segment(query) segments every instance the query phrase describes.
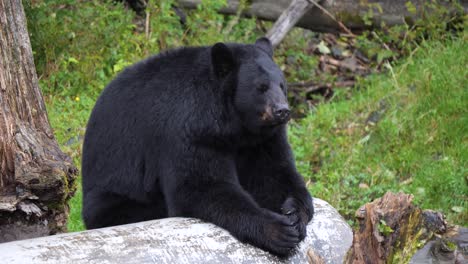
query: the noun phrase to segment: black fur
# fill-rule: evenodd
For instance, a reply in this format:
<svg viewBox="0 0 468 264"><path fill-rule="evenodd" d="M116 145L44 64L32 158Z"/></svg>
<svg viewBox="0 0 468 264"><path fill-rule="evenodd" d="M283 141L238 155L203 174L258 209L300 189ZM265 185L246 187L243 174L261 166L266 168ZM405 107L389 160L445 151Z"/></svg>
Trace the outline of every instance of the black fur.
<svg viewBox="0 0 468 264"><path fill-rule="evenodd" d="M229 44L219 43L211 47L183 48L151 57L128 68L118 76L107 86L98 100L88 123L83 149L82 175L83 179L83 217L87 228L97 228L160 218L180 216L199 218L224 228L241 241L247 242L280 256L287 256L306 235L306 226L313 216L312 198L307 191L302 178L296 170L292 153L286 137L286 125L289 115L287 107L285 82L282 73L271 58L271 45L263 39L255 45ZM281 107L283 115L276 114Z"/></svg>

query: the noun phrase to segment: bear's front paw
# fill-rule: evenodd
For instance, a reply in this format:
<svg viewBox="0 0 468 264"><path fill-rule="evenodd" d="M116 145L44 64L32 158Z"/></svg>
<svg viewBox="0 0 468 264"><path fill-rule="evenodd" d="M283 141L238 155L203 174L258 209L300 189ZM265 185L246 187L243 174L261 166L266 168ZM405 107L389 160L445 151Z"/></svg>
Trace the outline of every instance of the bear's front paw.
<svg viewBox="0 0 468 264"><path fill-rule="evenodd" d="M266 222L264 223L262 228L263 232L263 237L260 239L263 240L263 244L262 248L278 256L282 257L286 257L292 254L297 245L301 241L299 233L293 222L289 218L289 217L271 212L268 212Z"/></svg>
<svg viewBox="0 0 468 264"><path fill-rule="evenodd" d="M281 212L290 219L291 222L293 222L295 227L299 233L300 240L302 240L306 237L307 233L307 223L311 220L312 216L311 208L307 208L311 206L311 205L304 204L297 199L292 197L286 199L281 208Z"/></svg>

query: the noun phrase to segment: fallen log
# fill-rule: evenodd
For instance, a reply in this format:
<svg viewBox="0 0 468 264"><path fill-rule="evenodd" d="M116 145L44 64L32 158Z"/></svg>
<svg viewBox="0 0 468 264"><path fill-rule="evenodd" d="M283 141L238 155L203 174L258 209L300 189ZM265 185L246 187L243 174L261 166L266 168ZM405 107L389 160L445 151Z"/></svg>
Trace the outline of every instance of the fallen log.
<svg viewBox="0 0 468 264"><path fill-rule="evenodd" d="M314 204L316 211L315 216L307 228L308 236L299 246L296 254L284 261L266 252L247 244L240 243L226 231L212 224L206 223L196 219L182 218L169 218L113 227L12 242L0 244L0 255L1 263L33 263L37 264L46 263L75 263L123 263L127 264L162 263L304 263L308 260L315 261L309 263L342 263L352 242L352 232L350 227L334 208L324 201L319 199L314 199Z"/></svg>
<svg viewBox="0 0 468 264"><path fill-rule="evenodd" d="M299 20L296 25L300 27L320 32L329 32L336 33L342 31L342 27L338 22L342 22L349 29L355 31L363 30L369 27L362 17L366 15L371 21L373 26L379 27L383 22L388 26L410 23L415 20L424 16L431 10L426 7L427 1L389 0L324 0L322 1L317 1L329 14L325 13L319 8L310 8ZM281 15L290 5L293 0L250 0L248 6L242 13L248 17L254 16L264 20L276 21ZM240 5L240 0L227 0L227 6L221 9L220 12L226 14L236 14ZM202 0L177 0L179 7L194 9ZM459 0L465 14L468 12L468 0ZM411 2L415 10L409 10L407 6L407 2ZM372 10L372 17L369 17L370 10ZM439 1L446 4L448 1Z"/></svg>

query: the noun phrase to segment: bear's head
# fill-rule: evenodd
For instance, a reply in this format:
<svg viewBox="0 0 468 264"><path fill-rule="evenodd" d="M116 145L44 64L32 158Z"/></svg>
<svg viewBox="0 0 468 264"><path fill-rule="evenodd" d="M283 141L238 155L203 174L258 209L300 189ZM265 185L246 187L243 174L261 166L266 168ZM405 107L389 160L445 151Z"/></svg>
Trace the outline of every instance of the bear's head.
<svg viewBox="0 0 468 264"><path fill-rule="evenodd" d="M217 43L211 49L211 56L214 74L221 84L221 89L230 94L231 102L241 121L243 126L253 133L260 133L264 131L270 131L275 128L285 124L289 121L290 115L290 111L287 100L287 90L285 78L282 72L273 60L273 48L271 42L266 38L259 38L254 45L245 45Z"/></svg>

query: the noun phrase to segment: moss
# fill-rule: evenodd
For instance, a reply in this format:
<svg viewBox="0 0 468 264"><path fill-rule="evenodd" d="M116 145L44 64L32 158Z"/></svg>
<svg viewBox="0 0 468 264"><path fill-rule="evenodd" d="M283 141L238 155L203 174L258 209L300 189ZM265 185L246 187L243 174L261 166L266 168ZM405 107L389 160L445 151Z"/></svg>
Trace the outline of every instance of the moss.
<svg viewBox="0 0 468 264"><path fill-rule="evenodd" d="M442 243L444 247L447 251L452 252L456 250L457 249L457 245L453 242L447 239L444 239L443 238Z"/></svg>
<svg viewBox="0 0 468 264"><path fill-rule="evenodd" d="M425 228L423 222L424 221L423 217L422 210L416 209L408 218L407 224L403 224L400 232L398 241L396 241L394 251L391 256L389 256L387 263L408 263L417 250L426 244L427 241L433 237L433 233Z"/></svg>
<svg viewBox="0 0 468 264"><path fill-rule="evenodd" d="M337 20L353 26L362 26L365 24L363 20L360 15L346 12L340 12L336 14L336 16Z"/></svg>

